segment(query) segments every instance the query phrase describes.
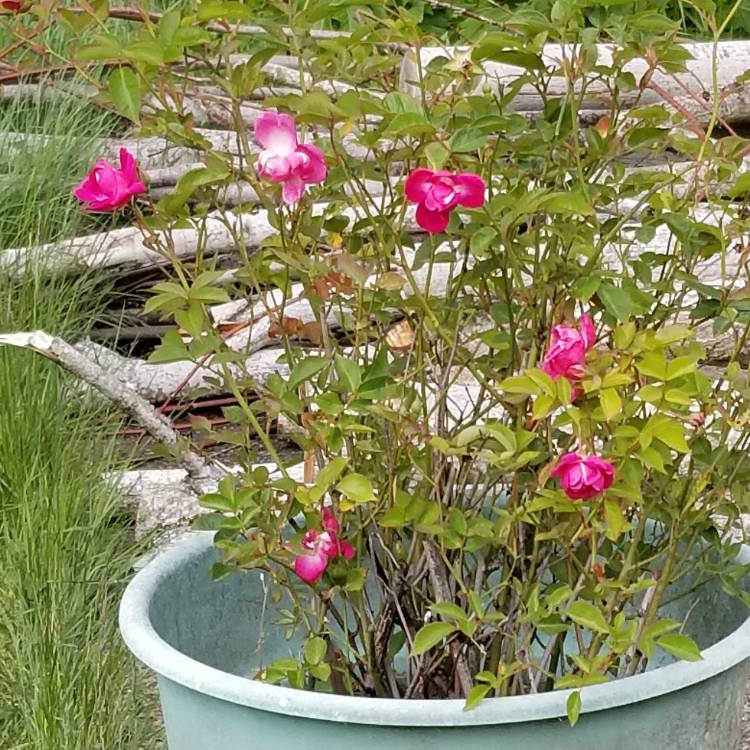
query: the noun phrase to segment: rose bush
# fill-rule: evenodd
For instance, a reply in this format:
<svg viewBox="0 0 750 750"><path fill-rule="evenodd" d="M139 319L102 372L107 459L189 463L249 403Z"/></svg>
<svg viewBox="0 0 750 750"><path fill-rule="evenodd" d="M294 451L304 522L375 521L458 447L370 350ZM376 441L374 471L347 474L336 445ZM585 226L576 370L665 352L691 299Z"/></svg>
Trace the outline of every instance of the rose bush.
<svg viewBox="0 0 750 750"><path fill-rule="evenodd" d="M689 624L663 618L661 607L672 596L688 596L711 576L741 597L731 523L747 505L750 390L741 363L749 336L745 254L747 215L731 202L732 189L712 190L709 174L734 184L747 142L736 135L715 146L708 136L687 136L664 107L641 106L639 84L626 66L633 57L675 71L684 55L655 11L601 24L600 32L620 43L609 64L597 63L592 34L581 30L580 9L560 3L555 19L519 12L497 29L483 26L470 50L417 65L416 80L398 81L395 64L424 44L416 16L404 11L377 20L363 7L356 34L343 38L306 33L335 9L293 9L290 16L248 16L238 4L213 3L176 10L141 26L139 39L125 43L103 32L75 52L77 60L119 60L102 97L143 130L203 152L203 165L184 174L171 195L154 200L126 156L119 171L101 162L76 194L93 210L112 210L134 200L148 246L161 252L175 278L156 285L147 309L177 323L151 357L155 364L184 359L208 369L237 404L224 409L233 431L209 430L211 440L233 444L242 467L205 498L200 527L213 529L222 557L214 576L259 569L288 604L281 627L305 642L296 659L268 664L257 677L312 689L404 698L463 696L470 707L487 695L514 695L593 684L642 671L659 648L679 658L700 658ZM222 106L233 135L231 147L218 150L194 123L197 76ZM476 87L482 65L493 60L520 66L516 84L492 93ZM205 245L217 218L234 236L230 280ZM685 179L672 169L625 169L668 150L704 170ZM277 94L271 85L262 107L246 103L291 51L297 62ZM695 333L724 337L727 361L721 373L703 371L707 351ZM301 482L278 452L290 440L317 470ZM197 230L194 261L175 258L169 238L189 225ZM607 80L609 111L592 125L580 111ZM578 53L553 65L541 55L543 43L578 43ZM227 337L215 306L229 302L241 321ZM526 117L516 100L522 90L542 99L536 118ZM276 345L272 371L256 369L256 351ZM719 282L702 278L709 261L728 269ZM275 470L255 465L259 445L271 456ZM224 206L230 188L243 197L234 211ZM237 21L263 24L265 33L241 31ZM567 94L546 93L557 79L565 82ZM718 224L695 204L707 199Z"/></svg>

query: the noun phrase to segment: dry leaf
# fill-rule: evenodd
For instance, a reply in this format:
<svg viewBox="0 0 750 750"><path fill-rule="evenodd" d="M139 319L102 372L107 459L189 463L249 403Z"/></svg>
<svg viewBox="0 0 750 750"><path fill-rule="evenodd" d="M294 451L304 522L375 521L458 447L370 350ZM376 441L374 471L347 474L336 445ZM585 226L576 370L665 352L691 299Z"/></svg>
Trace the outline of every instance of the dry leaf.
<svg viewBox="0 0 750 750"><path fill-rule="evenodd" d="M409 321L406 318L392 325L387 331L385 336L386 342L389 348L396 351L401 351L408 350L412 345L415 338L414 332Z"/></svg>

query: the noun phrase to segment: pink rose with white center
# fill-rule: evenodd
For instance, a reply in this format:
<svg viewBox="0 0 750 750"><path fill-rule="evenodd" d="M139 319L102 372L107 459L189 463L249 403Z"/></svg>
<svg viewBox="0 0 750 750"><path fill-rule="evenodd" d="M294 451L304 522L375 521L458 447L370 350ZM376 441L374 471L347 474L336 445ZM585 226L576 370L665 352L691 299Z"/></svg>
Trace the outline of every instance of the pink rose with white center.
<svg viewBox="0 0 750 750"><path fill-rule="evenodd" d="M452 173L448 171L435 171L425 168L417 168L408 177L405 186L405 195L409 201L417 204L416 220L420 227L431 233L443 232L449 223L451 211L458 206L469 208L478 208L483 205L485 198L485 184L481 176L471 173Z"/></svg>
<svg viewBox="0 0 750 750"><path fill-rule="evenodd" d="M146 192L146 187L140 180L134 156L126 149L121 147L119 154L120 168L115 168L103 159L99 160L86 179L73 193L79 200L87 204L86 209L92 212L111 212L129 203L132 197Z"/></svg>
<svg viewBox="0 0 750 750"><path fill-rule="evenodd" d="M551 476L560 479L561 486L566 495L573 500L582 500L589 499L602 492L611 486L614 480L615 468L610 462L597 456L582 456L577 453L568 453L561 458L551 472Z"/></svg>
<svg viewBox="0 0 750 750"><path fill-rule="evenodd" d="M294 567L297 574L302 580L311 585L315 583L324 573L330 560L340 556L348 560L354 556L355 550L347 541L339 539L340 527L339 523L330 510L325 508L322 514L322 521L323 531L307 530L301 542L304 552L295 558Z"/></svg>
<svg viewBox="0 0 750 750"><path fill-rule="evenodd" d="M541 365L541 369L551 376L553 380L558 380L561 376L573 381L580 380L585 374L584 365L587 353L593 346L595 342L595 332L593 324L588 314L583 314L579 320L578 326L574 326L565 324L554 326L551 333L550 345Z"/></svg>
<svg viewBox="0 0 750 750"><path fill-rule="evenodd" d="M256 119L254 125L255 138L263 148L258 158L257 168L259 175L273 182L282 183L282 197L285 203L292 204L298 201L304 193L307 185L322 183L328 174L323 152L317 146L298 143L295 120L289 115L268 111L260 114Z"/></svg>

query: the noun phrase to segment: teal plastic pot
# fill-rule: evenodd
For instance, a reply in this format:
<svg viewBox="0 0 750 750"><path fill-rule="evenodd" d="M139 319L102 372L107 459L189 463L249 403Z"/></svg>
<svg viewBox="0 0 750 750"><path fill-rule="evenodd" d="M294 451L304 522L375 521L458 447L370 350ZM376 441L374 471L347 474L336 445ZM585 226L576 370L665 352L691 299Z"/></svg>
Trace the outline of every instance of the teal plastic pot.
<svg viewBox="0 0 750 750"><path fill-rule="evenodd" d="M261 661L256 647L263 610L263 592L259 574L233 575L219 583L209 580L209 568L217 558L210 533L197 533L157 556L129 585L122 600L119 623L125 641L136 656L157 673L169 750L457 750L734 750L739 747L747 661L750 656L750 620L743 604L714 585L701 587L698 600L680 600L669 615L679 619L689 613L689 628L703 650L702 662L662 663L647 673L582 690L582 715L573 729L565 720L568 691L486 700L467 713L461 700L401 700L335 696L270 685L251 679ZM270 626L274 617L266 610L262 662L290 655L290 644ZM750 550L744 547L739 561L750 562Z"/></svg>

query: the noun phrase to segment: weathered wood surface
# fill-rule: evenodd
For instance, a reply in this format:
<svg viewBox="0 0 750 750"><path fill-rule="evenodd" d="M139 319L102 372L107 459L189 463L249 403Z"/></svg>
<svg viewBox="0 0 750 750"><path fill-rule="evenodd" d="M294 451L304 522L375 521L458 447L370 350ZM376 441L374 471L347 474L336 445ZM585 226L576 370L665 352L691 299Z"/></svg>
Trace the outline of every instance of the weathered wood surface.
<svg viewBox="0 0 750 750"><path fill-rule="evenodd" d="M623 68L634 75L636 83L645 87L619 93L619 106L626 109L635 106L660 105L673 112L682 111L703 126L711 120L714 103L713 67L715 54L717 61L717 87L719 94L719 115L726 122L732 123L750 121L750 81L736 85L737 79L750 69L750 41L724 41L719 44L695 42L683 45L693 58L686 62L686 73L670 73L657 67L649 79L645 77L651 68L644 59L631 60ZM583 105L582 119L591 122L611 112L612 102L608 81L600 79L589 81ZM518 66L486 61L483 66L484 75L477 77L476 92L486 86L496 92L506 88L526 71ZM439 57L446 57L458 66L463 61L470 65L470 51L464 48L446 47L427 47L420 50L420 62L423 67ZM564 60L570 61L578 52L573 45L546 44L540 57L550 71L560 71ZM532 85L524 85L508 105L519 112L542 112L543 100ZM401 88L414 94L417 90L418 70L416 54L410 51L404 55L400 79ZM550 76L547 97L564 96L568 93L568 82L562 75ZM597 64L606 67L612 64L614 46L599 43ZM581 85L578 81L573 88L579 92Z"/></svg>

